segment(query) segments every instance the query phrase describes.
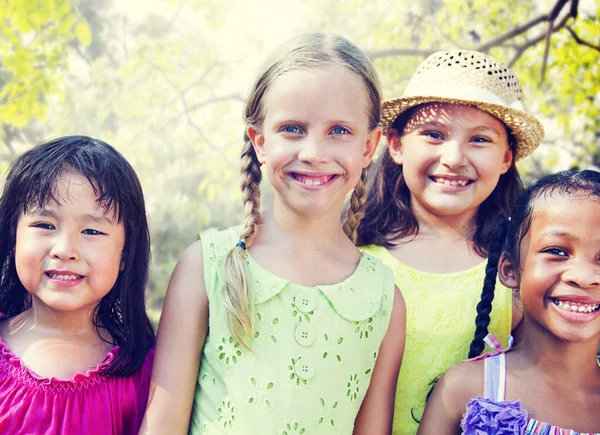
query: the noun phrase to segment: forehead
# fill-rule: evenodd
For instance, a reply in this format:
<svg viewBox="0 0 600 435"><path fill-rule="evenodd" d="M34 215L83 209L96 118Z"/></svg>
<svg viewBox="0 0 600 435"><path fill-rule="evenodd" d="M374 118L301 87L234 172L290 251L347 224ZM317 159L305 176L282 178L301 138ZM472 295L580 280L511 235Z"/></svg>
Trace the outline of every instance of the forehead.
<svg viewBox="0 0 600 435"><path fill-rule="evenodd" d="M366 119L368 108L368 97L366 87L361 78L343 66L334 65L312 70L295 70L289 71L276 78L272 84L265 98L264 108L266 117L272 118L319 117L329 119L351 120Z"/></svg>
<svg viewBox="0 0 600 435"><path fill-rule="evenodd" d="M444 125L473 127L482 126L493 128L501 132L505 131L505 126L503 122L490 114L473 106L438 102L422 104L414 108L409 119L408 123L417 124L432 122Z"/></svg>
<svg viewBox="0 0 600 435"><path fill-rule="evenodd" d="M600 240L600 232L596 231L600 224L600 199L585 193L579 193L575 192L571 194L556 192L542 194L533 201L532 208L532 221L530 230L531 234L540 234L558 231L575 235L579 234L583 240Z"/></svg>
<svg viewBox="0 0 600 435"><path fill-rule="evenodd" d="M92 213L109 216L114 220L117 209L115 209L114 202L109 199L104 200L100 200L100 194L86 177L78 173L77 172L64 172L57 176L52 185L47 189L40 192L36 198L31 198L30 203L26 205L26 213L36 213L51 208L60 208L74 206L79 208L84 207L88 213Z"/></svg>

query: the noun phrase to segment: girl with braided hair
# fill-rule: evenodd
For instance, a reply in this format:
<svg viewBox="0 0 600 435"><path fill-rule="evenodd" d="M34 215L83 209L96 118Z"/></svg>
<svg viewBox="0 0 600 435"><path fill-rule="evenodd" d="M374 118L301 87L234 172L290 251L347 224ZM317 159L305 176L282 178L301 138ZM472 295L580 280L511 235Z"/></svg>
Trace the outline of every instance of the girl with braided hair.
<svg viewBox="0 0 600 435"><path fill-rule="evenodd" d="M482 53L462 50L435 53L423 61L407 85L403 97L383 102L382 123L389 145L375 162L366 205L366 213L358 228L358 243L363 250L379 258L394 271L396 285L402 289L407 304L407 326L406 349L397 388L394 434L415 434L431 383L447 369L467 357L465 350L475 335L470 357L483 352L488 326L504 344L522 316L517 304L513 310L511 291L490 281L481 294L481 284L484 277L490 237L500 218L505 217L522 185L515 163L537 148L544 131L538 120L524 112L522 105L523 94L518 79L505 65Z"/></svg>
<svg viewBox="0 0 600 435"><path fill-rule="evenodd" d="M239 434L390 434L395 388L404 346L405 307L390 270L370 255L355 248L356 230L364 211L366 171L381 136L380 119L380 84L374 65L367 55L344 38L317 33L302 35L281 46L265 66L250 91L245 110L246 127L241 162L242 188L246 219L241 228L203 232L200 239L183 254L171 279L159 328L153 387L143 433L218 434L234 431ZM275 191L272 207L260 212L261 167ZM340 215L346 195L354 189L346 225L340 224Z"/></svg>
<svg viewBox="0 0 600 435"><path fill-rule="evenodd" d="M503 284L515 291L523 303L522 341L509 351L502 350L495 340L497 350L450 368L438 382L428 403L419 430L419 435L482 434L522 434L527 435L560 434L578 435L600 433L600 369L596 354L600 339L600 172L585 170L562 172L544 177L525 190L512 209L510 220L500 226L492 241L486 280L496 281L496 273Z"/></svg>

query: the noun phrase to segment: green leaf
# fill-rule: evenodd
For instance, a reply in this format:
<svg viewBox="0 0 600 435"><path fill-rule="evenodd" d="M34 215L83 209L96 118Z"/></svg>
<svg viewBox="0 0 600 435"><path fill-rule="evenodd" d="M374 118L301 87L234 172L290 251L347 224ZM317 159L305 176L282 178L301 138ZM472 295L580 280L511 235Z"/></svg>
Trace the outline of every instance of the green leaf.
<svg viewBox="0 0 600 435"><path fill-rule="evenodd" d="M88 46L90 45L92 40L92 36L90 28L88 24L84 22L80 22L75 25L74 31L77 38L83 45Z"/></svg>

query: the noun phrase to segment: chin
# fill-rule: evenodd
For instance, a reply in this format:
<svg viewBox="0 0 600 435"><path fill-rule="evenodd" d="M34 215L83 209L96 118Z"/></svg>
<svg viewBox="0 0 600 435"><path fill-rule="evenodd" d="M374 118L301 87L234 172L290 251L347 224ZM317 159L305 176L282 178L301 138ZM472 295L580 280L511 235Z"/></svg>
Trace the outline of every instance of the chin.
<svg viewBox="0 0 600 435"><path fill-rule="evenodd" d="M600 334L598 333L579 331L561 332L553 333L563 341L572 344L579 344L586 343L593 340L595 346L597 346L600 339Z"/></svg>

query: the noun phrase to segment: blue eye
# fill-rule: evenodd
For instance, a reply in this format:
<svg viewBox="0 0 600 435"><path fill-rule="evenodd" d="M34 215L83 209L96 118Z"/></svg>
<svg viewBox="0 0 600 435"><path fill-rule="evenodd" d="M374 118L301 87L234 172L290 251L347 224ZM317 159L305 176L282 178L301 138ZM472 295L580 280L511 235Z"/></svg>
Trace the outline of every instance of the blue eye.
<svg viewBox="0 0 600 435"><path fill-rule="evenodd" d="M336 135L341 135L350 134L349 130L343 127L339 126L332 128L332 133Z"/></svg>
<svg viewBox="0 0 600 435"><path fill-rule="evenodd" d="M86 229L82 231L83 234L88 235L103 235L106 234L99 231L92 229Z"/></svg>
<svg viewBox="0 0 600 435"><path fill-rule="evenodd" d="M301 132L300 128L298 126L292 125L286 125L281 128L280 131L291 134L300 134Z"/></svg>

